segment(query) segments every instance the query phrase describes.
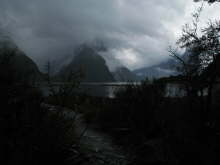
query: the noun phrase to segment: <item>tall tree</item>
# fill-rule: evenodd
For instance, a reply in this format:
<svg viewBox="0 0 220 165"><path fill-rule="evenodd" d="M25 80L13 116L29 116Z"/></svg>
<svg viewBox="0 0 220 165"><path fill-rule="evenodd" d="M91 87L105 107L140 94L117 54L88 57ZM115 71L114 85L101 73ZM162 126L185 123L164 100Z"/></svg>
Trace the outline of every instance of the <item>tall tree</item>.
<svg viewBox="0 0 220 165"><path fill-rule="evenodd" d="M177 55L173 53L172 55L182 63L183 67L183 73L189 77L188 82L193 80L197 80L197 84L208 88L208 94L206 102L206 112L211 110L213 90L214 84L216 83L218 74L218 63L220 56L220 43L219 39L220 35L220 21L214 21L216 22L209 21L206 27L200 30L198 29L199 17L202 8L199 8L199 10L193 14L193 22L192 26L186 24L183 29L182 34L180 38L177 43L181 48L186 48L184 49L189 50L192 52L188 61ZM192 61L194 60L198 61L195 63ZM199 79L194 79L197 77Z"/></svg>
<svg viewBox="0 0 220 165"><path fill-rule="evenodd" d="M197 91L201 88L198 84L199 79L198 78L202 72L204 63L202 59L198 54L201 54L202 49L201 49L199 45L200 45L196 38L195 42L193 39L198 37L198 30L199 16L202 10L201 6L193 15L193 23L192 25L186 24L183 28L182 36L180 38L177 42L177 43L181 48L185 48L185 52L184 55L180 55L177 50L175 50L171 48L169 50L171 57L172 57L177 61L177 65L176 67L177 71L181 76L181 83L183 84L188 96L194 95L194 97L198 93Z"/></svg>

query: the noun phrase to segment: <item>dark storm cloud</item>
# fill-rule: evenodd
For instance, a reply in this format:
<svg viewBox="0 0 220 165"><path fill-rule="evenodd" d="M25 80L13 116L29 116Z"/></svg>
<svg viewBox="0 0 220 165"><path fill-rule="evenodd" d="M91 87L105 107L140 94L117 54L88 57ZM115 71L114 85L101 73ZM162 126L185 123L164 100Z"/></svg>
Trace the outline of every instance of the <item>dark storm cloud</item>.
<svg viewBox="0 0 220 165"><path fill-rule="evenodd" d="M16 42L25 52L41 65L46 60L51 60L62 61L72 54L74 47L84 42L90 42L96 39L100 39L104 41L109 48L109 52L104 54L113 68L120 63L125 65L132 69L148 65L152 65L167 58L167 54L166 49L168 45L174 43L182 25L187 18L186 11L190 13L191 0L169 0L139 0L67 0L63 1L59 0L0 0L0 23L2 27L9 31ZM114 59L119 61L114 64Z"/></svg>

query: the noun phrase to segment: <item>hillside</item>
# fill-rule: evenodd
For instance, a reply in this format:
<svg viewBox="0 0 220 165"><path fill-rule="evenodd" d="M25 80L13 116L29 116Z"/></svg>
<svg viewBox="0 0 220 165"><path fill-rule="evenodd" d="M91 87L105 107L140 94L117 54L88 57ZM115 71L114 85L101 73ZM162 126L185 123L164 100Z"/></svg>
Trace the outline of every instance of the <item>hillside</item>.
<svg viewBox="0 0 220 165"><path fill-rule="evenodd" d="M19 77L23 78L21 79L26 79L28 78L34 81L36 81L42 79L42 75L39 70L36 64L32 59L27 56L22 52L18 52L13 58L12 61L14 68L14 69L18 71Z"/></svg>
<svg viewBox="0 0 220 165"><path fill-rule="evenodd" d="M0 58L2 71L0 72L4 72L5 69L10 68L15 77L16 81L25 81L25 82L29 81L34 82L38 81L42 79L42 75L37 66L36 63L23 52L12 43L8 42L1 42L0 45ZM7 60L8 58L8 63L9 64L5 65L5 61L7 64Z"/></svg>

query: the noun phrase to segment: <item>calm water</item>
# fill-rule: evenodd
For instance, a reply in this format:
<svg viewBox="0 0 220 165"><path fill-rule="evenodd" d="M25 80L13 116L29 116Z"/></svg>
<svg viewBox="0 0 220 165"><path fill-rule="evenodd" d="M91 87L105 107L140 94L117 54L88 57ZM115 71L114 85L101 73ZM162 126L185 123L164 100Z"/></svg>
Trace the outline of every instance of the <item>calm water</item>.
<svg viewBox="0 0 220 165"><path fill-rule="evenodd" d="M115 96L115 92L122 90L128 85L133 85L131 84L139 85L142 83L138 82L133 83L127 82L111 82L99 83L93 82L95 83L81 83L79 91L83 93L85 93L92 96L96 96L114 98ZM166 87L166 92L165 96L168 97L181 97L185 95L185 92L176 84L168 84ZM48 96L50 92L48 87L46 85L42 85L41 88L45 96ZM57 88L58 89L58 84L56 88L55 84L55 89Z"/></svg>
<svg viewBox="0 0 220 165"><path fill-rule="evenodd" d="M142 83L138 82L133 82L135 83L127 82L107 82L103 83L82 83L81 85L81 89L86 93L93 96L97 96L113 98L115 97L115 93L120 90L125 88L127 85L131 85L136 84L134 85L139 85Z"/></svg>
<svg viewBox="0 0 220 165"><path fill-rule="evenodd" d="M99 83L93 82L95 83L81 83L79 88L79 92L89 94L87 95L96 96L105 97L114 98L115 92L132 83L124 82L113 82ZM41 84L40 87L40 88L45 96L48 96L50 93L49 87L45 84ZM58 90L58 85L59 87L60 83L54 83L53 89L56 90ZM136 84L138 84L137 82Z"/></svg>
<svg viewBox="0 0 220 165"><path fill-rule="evenodd" d="M89 95L106 97L113 98L115 97L115 93L120 90L123 90L127 85L131 85L136 84L134 85L139 85L142 83L138 82L134 83L126 82L117 82L111 83L113 82L109 82L105 83L86 83L81 85L82 89L85 89L85 92L89 94ZM186 95L185 91L181 88L180 89L180 85L176 84L167 84L166 89L165 96L168 97L182 97Z"/></svg>

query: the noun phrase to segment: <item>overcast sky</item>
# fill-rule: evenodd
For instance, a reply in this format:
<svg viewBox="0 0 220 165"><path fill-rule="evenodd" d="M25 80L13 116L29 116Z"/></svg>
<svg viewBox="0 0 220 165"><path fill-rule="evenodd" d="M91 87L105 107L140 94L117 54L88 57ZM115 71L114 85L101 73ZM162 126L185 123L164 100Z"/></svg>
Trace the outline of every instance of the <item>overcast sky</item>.
<svg viewBox="0 0 220 165"><path fill-rule="evenodd" d="M62 59L66 59L69 55L73 54L74 47L84 42L90 42L96 39L103 40L109 48L108 52L103 54L108 60L108 64L111 65L111 69L121 63L131 69L154 65L168 58L167 49L169 45L173 45L181 33L182 24L183 25L191 20L191 14L201 3L194 3L193 0L101 0L0 0L0 23L1 27L9 32L14 40L25 53L36 61L41 67L46 60L56 61L57 63L61 63ZM206 4L202 13L201 19L206 23L209 18L214 19L220 18L220 4L218 3L210 6Z"/></svg>

